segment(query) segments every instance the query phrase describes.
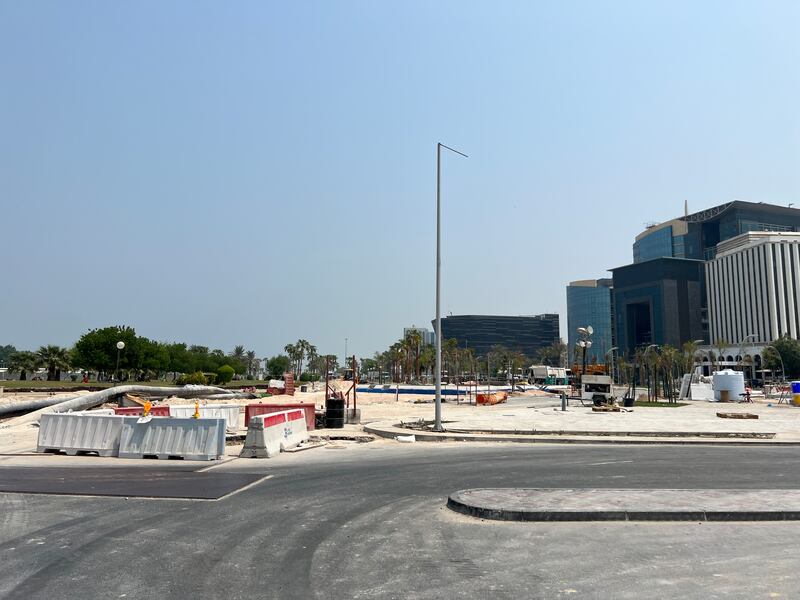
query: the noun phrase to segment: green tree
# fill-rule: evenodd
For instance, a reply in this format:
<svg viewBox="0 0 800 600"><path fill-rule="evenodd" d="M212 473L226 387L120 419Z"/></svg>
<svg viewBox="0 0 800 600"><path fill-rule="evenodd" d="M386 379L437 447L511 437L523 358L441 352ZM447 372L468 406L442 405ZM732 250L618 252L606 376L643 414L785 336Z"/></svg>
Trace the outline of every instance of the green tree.
<svg viewBox="0 0 800 600"><path fill-rule="evenodd" d="M786 370L786 376L793 379L800 378L800 341L785 336L773 342L772 346L779 352ZM769 368L776 372L780 369L780 360L777 355L771 354L773 348L768 348L764 351L771 351L766 353L765 360L769 357Z"/></svg>
<svg viewBox="0 0 800 600"><path fill-rule="evenodd" d="M9 370L13 372L20 372L19 380L27 380L27 375L37 369L40 363L38 357L35 353L28 351L17 351L9 357Z"/></svg>
<svg viewBox="0 0 800 600"><path fill-rule="evenodd" d="M0 346L0 367L7 367L11 356L18 351L13 345L6 345L4 346Z"/></svg>
<svg viewBox="0 0 800 600"><path fill-rule="evenodd" d="M247 378L250 379L254 378L254 372L257 368L257 360L255 351L246 351L245 358Z"/></svg>
<svg viewBox="0 0 800 600"><path fill-rule="evenodd" d="M60 380L61 370L67 370L70 366L70 351L66 348L55 345L49 345L45 346L41 346L36 353L38 363L44 366L48 370L47 381L56 381Z"/></svg>
<svg viewBox="0 0 800 600"><path fill-rule="evenodd" d="M235 373L234 368L229 365L223 365L217 369L216 373L217 373L216 383L223 385L228 383L232 380Z"/></svg>
<svg viewBox="0 0 800 600"><path fill-rule="evenodd" d="M136 367L139 356L139 341L133 328L125 326L111 326L103 328L91 330L81 336L75 345L73 353L74 366L80 367L88 370L94 370L107 375L113 373L116 367L117 351L116 344L120 341L125 342L125 347L120 353L120 369L124 370Z"/></svg>
<svg viewBox="0 0 800 600"><path fill-rule="evenodd" d="M278 355L268 359L266 366L267 371L272 379L278 379L291 368L291 358L285 355Z"/></svg>

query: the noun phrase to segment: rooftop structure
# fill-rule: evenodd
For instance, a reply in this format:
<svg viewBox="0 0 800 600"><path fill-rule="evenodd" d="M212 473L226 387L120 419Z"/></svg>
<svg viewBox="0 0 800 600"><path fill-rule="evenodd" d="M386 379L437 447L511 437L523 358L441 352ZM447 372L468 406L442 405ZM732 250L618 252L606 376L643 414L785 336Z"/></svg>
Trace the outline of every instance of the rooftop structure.
<svg viewBox="0 0 800 600"><path fill-rule="evenodd" d="M717 244L747 232L755 231L778 232L800 232L800 209L762 203L734 201L655 225L650 226L636 237L633 247L634 264L658 258L666 257L708 260L714 258Z"/></svg>

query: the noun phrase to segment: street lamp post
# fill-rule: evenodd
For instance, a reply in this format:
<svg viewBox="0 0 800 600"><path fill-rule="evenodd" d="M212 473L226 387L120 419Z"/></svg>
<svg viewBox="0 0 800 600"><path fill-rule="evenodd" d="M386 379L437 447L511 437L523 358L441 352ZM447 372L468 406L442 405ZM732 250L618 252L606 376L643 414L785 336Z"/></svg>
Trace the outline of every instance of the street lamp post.
<svg viewBox="0 0 800 600"><path fill-rule="evenodd" d="M577 331L583 338L577 343L582 349L582 359L581 382L586 370L587 364L587 353L592 344L590 338L593 333L593 327L590 325L585 327L578 327Z"/></svg>
<svg viewBox="0 0 800 600"><path fill-rule="evenodd" d="M764 347L767 348L772 348L776 353L779 359L781 364L782 382L785 381L785 368L784 363L782 359L782 357L778 348L771 344Z"/></svg>
<svg viewBox="0 0 800 600"><path fill-rule="evenodd" d="M441 295L441 187L441 149L444 148L466 158L466 154L440 143L437 143L436 197L436 308L435 312L436 328L435 392L435 418L434 431L442 431L441 414L441 346L442 342L440 305Z"/></svg>
<svg viewBox="0 0 800 600"><path fill-rule="evenodd" d="M118 384L119 380L119 370L120 356L121 350L125 348L125 343L122 341L118 341L116 345L117 351L116 369L115 374L115 380Z"/></svg>
<svg viewBox="0 0 800 600"><path fill-rule="evenodd" d="M739 346L740 366L742 367L742 371L744 374L744 345L748 340L752 338L756 338L758 336L755 334L749 334L743 338L740 342ZM752 380L752 366L751 369L751 377L748 379Z"/></svg>
<svg viewBox="0 0 800 600"><path fill-rule="evenodd" d="M615 382L615 373L614 354L613 356L614 351L618 350L618 347L612 347L607 351L605 355L606 359L606 362L608 362L608 355L611 354L611 372L612 384L616 383Z"/></svg>

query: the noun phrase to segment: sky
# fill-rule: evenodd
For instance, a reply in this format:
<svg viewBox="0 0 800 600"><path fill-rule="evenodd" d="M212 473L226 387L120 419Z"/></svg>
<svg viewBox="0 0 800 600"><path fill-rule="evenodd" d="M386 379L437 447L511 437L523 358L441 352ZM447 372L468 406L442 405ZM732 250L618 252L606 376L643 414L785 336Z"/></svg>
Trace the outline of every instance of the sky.
<svg viewBox="0 0 800 600"><path fill-rule="evenodd" d="M140 2L0 0L0 237L5 262L0 284L0 343L28 349L51 343L70 346L87 329L122 323L153 339L232 349L237 343L268 357L301 337L313 342L321 353L353 353L367 357L397 341L406 325L429 326L434 315L436 142L446 143L470 156L442 155L442 314L535 314L558 311L566 335L565 286L569 281L607 276L607 269L631 263L633 238L649 223L681 216L685 200L691 212L736 199L800 205L800 4L795 1L444 1Z"/></svg>

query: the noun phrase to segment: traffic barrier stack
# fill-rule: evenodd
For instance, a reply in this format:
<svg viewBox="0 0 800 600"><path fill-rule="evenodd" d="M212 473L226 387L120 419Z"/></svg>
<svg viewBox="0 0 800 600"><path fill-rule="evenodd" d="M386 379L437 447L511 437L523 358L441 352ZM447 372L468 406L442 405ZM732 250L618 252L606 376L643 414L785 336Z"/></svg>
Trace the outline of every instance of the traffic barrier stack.
<svg viewBox="0 0 800 600"><path fill-rule="evenodd" d="M305 416L307 431L315 430L315 405L311 403L279 404L275 403L253 403L245 406L245 428L249 427L250 420L255 416L260 415L280 412L292 409L301 409L305 411Z"/></svg>
<svg viewBox="0 0 800 600"><path fill-rule="evenodd" d="M240 428L240 406L231 404L212 404L202 405L199 406L199 412L200 418L219 419L224 419L226 423L226 429L233 432L237 432ZM195 408L194 404L188 404L186 405L171 405L169 408L169 416L186 418L194 416Z"/></svg>
<svg viewBox="0 0 800 600"><path fill-rule="evenodd" d="M110 457L117 456L119 449L124 417L115 415L99 414L92 415L87 411L78 413L45 413L40 416L37 446L37 452L62 451L71 456L81 453L92 452L104 457Z"/></svg>
<svg viewBox="0 0 800 600"><path fill-rule="evenodd" d="M305 411L301 409L293 409L279 412L254 416L250 419L244 446L239 457L252 458L270 458L285 450L296 446L308 439L308 431L306 426Z"/></svg>
<svg viewBox="0 0 800 600"><path fill-rule="evenodd" d="M181 458L189 460L214 460L224 456L225 440L225 419L214 419L202 418L198 419L165 417L149 419L145 422L138 422L142 419L125 418L120 438L119 451L119 458Z"/></svg>

